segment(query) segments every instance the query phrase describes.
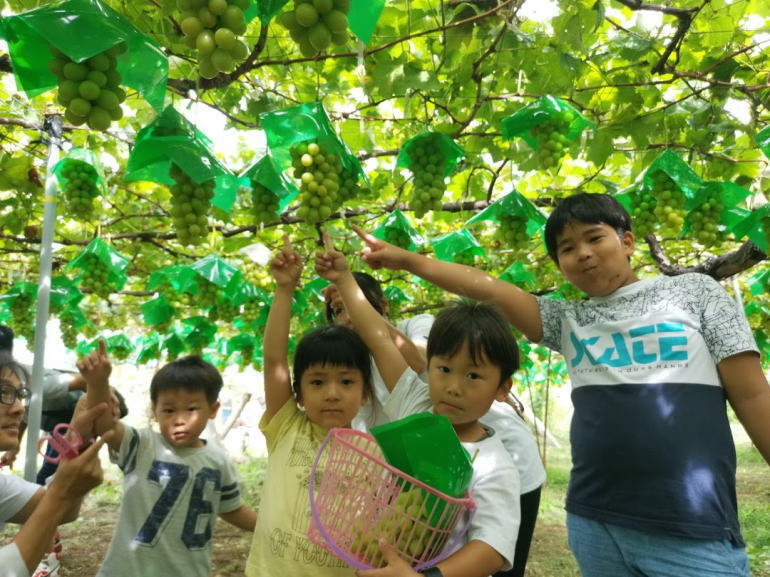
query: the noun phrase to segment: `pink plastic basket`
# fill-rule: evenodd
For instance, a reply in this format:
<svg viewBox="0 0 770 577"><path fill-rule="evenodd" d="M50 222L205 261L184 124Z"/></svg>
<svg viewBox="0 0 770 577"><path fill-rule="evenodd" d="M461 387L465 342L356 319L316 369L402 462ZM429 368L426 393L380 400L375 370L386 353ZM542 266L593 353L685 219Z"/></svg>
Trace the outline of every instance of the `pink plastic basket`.
<svg viewBox="0 0 770 577"><path fill-rule="evenodd" d="M385 563L378 547L379 538L391 544L415 570L434 565L453 551L460 542L470 523L475 507L472 497L454 498L438 491L386 463L377 442L371 435L350 429L334 428L329 431L314 459L309 485L309 497L312 519L308 532L309 538L354 568L367 569L382 567Z"/></svg>

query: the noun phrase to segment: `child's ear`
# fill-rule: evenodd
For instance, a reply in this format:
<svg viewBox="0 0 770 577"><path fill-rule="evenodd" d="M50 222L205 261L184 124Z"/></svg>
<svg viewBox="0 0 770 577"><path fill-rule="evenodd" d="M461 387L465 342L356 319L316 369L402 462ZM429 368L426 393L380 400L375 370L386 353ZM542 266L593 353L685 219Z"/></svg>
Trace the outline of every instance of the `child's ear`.
<svg viewBox="0 0 770 577"><path fill-rule="evenodd" d="M509 378L499 385L494 399L501 402L505 402L512 387L512 380L513 379Z"/></svg>
<svg viewBox="0 0 770 577"><path fill-rule="evenodd" d="M216 416L221 404L218 400L213 404L212 404L210 408L209 419L214 419Z"/></svg>

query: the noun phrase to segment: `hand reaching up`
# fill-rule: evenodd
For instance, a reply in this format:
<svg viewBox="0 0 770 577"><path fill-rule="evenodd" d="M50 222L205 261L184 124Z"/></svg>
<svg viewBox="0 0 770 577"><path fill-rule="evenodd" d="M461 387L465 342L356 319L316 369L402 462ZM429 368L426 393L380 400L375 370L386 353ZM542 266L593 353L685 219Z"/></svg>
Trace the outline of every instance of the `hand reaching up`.
<svg viewBox="0 0 770 577"><path fill-rule="evenodd" d="M275 279L276 285L294 287L299 283L299 279L303 269L303 264L300 256L293 248L289 239L288 235L283 235L283 245L279 251L274 255L270 262L269 266L271 273Z"/></svg>
<svg viewBox="0 0 770 577"><path fill-rule="evenodd" d="M336 283L343 274L350 274L349 266L345 255L334 248L328 233L323 233L325 250L316 253L315 262L315 269L318 275L332 283Z"/></svg>
<svg viewBox="0 0 770 577"><path fill-rule="evenodd" d="M109 379L112 369L111 363L107 354L106 347L104 340L100 339L98 344L98 348L81 359L77 363L78 368L89 388L96 387L105 387L109 384Z"/></svg>
<svg viewBox="0 0 770 577"><path fill-rule="evenodd" d="M357 226L350 224L353 230L366 244L362 251L362 259L372 268L376 270L384 267L393 270L399 270L404 268L405 264L405 259L409 256L410 252L395 246L373 236Z"/></svg>

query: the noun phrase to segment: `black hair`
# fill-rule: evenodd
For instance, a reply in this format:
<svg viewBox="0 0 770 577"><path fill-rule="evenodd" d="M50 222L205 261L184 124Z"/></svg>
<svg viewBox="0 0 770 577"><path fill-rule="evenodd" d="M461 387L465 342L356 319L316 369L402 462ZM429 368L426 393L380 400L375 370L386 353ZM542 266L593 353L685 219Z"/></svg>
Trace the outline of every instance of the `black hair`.
<svg viewBox="0 0 770 577"><path fill-rule="evenodd" d="M491 363L500 368L500 386L520 367L518 346L507 320L499 308L492 304L463 299L451 303L440 311L436 316L430 331L427 344L427 356L428 360L437 355L449 357L455 355L467 342L470 358L477 363L483 355Z"/></svg>
<svg viewBox="0 0 770 577"><path fill-rule="evenodd" d="M5 371L8 371L15 375L19 381L21 387L27 387L29 384L29 374L26 369L22 364L15 360L9 349L2 349L0 352L0 374Z"/></svg>
<svg viewBox="0 0 770 577"><path fill-rule="evenodd" d="M160 392L178 389L183 389L188 392L194 392L203 391L210 405L215 404L223 384L222 376L214 366L196 355L189 355L177 359L165 365L153 376L150 387L151 402L155 404Z"/></svg>
<svg viewBox="0 0 770 577"><path fill-rule="evenodd" d="M355 271L353 275L357 283L368 301L379 314L383 315L385 310L384 305L386 299L383 291L380 282L368 273ZM333 325L335 316L333 312L331 300L327 300L325 304L325 309L327 322Z"/></svg>
<svg viewBox="0 0 770 577"><path fill-rule="evenodd" d="M348 327L334 325L316 328L305 334L298 343L294 357L292 386L297 400L302 402L300 386L302 376L309 367L317 364L324 365L350 367L360 370L363 377L365 395L370 398L372 391L372 384L371 361L369 350L357 333Z"/></svg>
<svg viewBox="0 0 770 577"><path fill-rule="evenodd" d="M587 193L577 193L561 200L549 216L545 226L545 241L548 254L553 261L558 264L557 245L558 237L571 222L578 222L592 224L605 224L615 229L619 236L632 230L631 218L627 210L612 196L607 194Z"/></svg>
<svg viewBox="0 0 770 577"><path fill-rule="evenodd" d="M14 333L11 328L5 325L0 325L0 351L6 351L12 354L13 348Z"/></svg>
<svg viewBox="0 0 770 577"><path fill-rule="evenodd" d="M117 389L113 388L113 391L118 401L119 411L121 419L127 416L129 411L127 404L124 397Z"/></svg>

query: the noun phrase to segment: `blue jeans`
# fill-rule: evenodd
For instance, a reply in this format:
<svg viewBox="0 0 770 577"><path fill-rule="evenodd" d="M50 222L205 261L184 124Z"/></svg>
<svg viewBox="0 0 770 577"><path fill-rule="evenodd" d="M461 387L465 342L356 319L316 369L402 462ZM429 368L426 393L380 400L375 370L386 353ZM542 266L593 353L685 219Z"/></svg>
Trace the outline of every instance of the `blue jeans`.
<svg viewBox="0 0 770 577"><path fill-rule="evenodd" d="M692 539L644 532L592 520L568 512L567 523L569 544L584 577L749 577L748 559L744 548L736 548L728 541L712 541Z"/></svg>

